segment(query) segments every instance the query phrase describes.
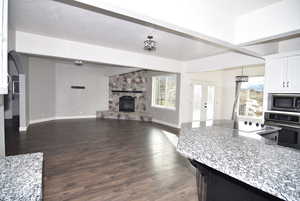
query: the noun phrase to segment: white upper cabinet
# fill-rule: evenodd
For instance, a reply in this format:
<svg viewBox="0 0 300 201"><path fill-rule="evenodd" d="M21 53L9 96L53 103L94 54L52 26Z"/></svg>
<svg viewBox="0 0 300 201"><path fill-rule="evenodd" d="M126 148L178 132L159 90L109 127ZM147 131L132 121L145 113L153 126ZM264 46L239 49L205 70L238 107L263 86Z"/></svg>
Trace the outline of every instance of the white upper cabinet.
<svg viewBox="0 0 300 201"><path fill-rule="evenodd" d="M286 65L287 61L286 58L282 59L282 58L278 59L275 59L271 60L266 63L265 75L266 79L266 85L269 91L280 91L284 89L286 84L285 82L286 78Z"/></svg>
<svg viewBox="0 0 300 201"><path fill-rule="evenodd" d="M1 36L0 45L0 50L1 48L0 57L0 94L6 94L7 92L7 62L7 39L8 39L7 35L8 30L7 26L8 8L8 0L1 0L0 3L0 38Z"/></svg>
<svg viewBox="0 0 300 201"><path fill-rule="evenodd" d="M289 91L297 93L300 93L300 55L296 56L290 57L287 58L287 86Z"/></svg>
<svg viewBox="0 0 300 201"><path fill-rule="evenodd" d="M267 59L266 66L266 74L265 72L266 79L266 83L267 91L271 93L300 93L300 53L299 55L295 55L282 57L278 58L273 58Z"/></svg>

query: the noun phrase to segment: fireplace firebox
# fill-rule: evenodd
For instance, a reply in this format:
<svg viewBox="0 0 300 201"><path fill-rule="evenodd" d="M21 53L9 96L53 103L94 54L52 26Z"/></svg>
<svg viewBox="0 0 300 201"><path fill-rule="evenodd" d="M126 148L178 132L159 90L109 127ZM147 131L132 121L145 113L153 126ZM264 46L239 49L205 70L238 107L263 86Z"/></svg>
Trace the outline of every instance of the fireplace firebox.
<svg viewBox="0 0 300 201"><path fill-rule="evenodd" d="M135 98L131 96L123 96L119 98L119 111L122 112L135 112Z"/></svg>

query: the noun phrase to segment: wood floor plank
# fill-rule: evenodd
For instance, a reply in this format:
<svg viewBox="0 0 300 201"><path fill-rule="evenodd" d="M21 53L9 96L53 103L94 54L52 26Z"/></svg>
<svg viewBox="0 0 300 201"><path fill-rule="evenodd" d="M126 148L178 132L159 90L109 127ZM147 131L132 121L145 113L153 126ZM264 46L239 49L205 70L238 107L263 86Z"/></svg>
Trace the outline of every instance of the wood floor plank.
<svg viewBox="0 0 300 201"><path fill-rule="evenodd" d="M43 152L45 156L44 181L44 201L51 201L155 201L197 201L195 178L193 174L187 166L185 159L177 153L175 148L164 134L164 130L178 135L178 130L152 123L132 121L102 120L86 119L84 120L61 120L32 125L26 134L21 134L14 128L6 128L6 147L8 155L36 152Z"/></svg>

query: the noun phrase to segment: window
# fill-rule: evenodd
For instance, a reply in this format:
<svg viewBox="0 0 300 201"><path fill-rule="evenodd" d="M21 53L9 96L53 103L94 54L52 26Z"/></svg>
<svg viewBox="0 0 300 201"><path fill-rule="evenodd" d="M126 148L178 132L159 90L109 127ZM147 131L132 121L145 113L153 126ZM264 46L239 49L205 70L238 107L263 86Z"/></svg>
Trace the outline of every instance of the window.
<svg viewBox="0 0 300 201"><path fill-rule="evenodd" d="M241 85L241 90L239 100L239 116L243 116L257 118L262 118L263 112L263 99L264 81L264 77L259 76L261 77L249 77L249 78L248 82L243 82Z"/></svg>
<svg viewBox="0 0 300 201"><path fill-rule="evenodd" d="M167 75L163 76L158 76L152 77L152 106L166 108L172 109L176 109L176 75Z"/></svg>

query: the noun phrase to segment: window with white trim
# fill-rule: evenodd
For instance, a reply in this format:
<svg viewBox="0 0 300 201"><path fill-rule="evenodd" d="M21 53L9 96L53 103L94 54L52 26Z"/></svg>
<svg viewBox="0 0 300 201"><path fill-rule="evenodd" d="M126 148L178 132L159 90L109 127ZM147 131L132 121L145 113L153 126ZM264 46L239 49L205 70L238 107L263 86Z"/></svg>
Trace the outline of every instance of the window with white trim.
<svg viewBox="0 0 300 201"><path fill-rule="evenodd" d="M176 75L164 75L162 76L156 76L152 77L152 106L170 109L176 109L176 89L177 79Z"/></svg>
<svg viewBox="0 0 300 201"><path fill-rule="evenodd" d="M244 82L241 84L241 88L239 100L239 116L245 117L258 118L262 118L263 112L263 101L264 81L264 77L262 76L259 76L255 77L249 77L248 82Z"/></svg>

